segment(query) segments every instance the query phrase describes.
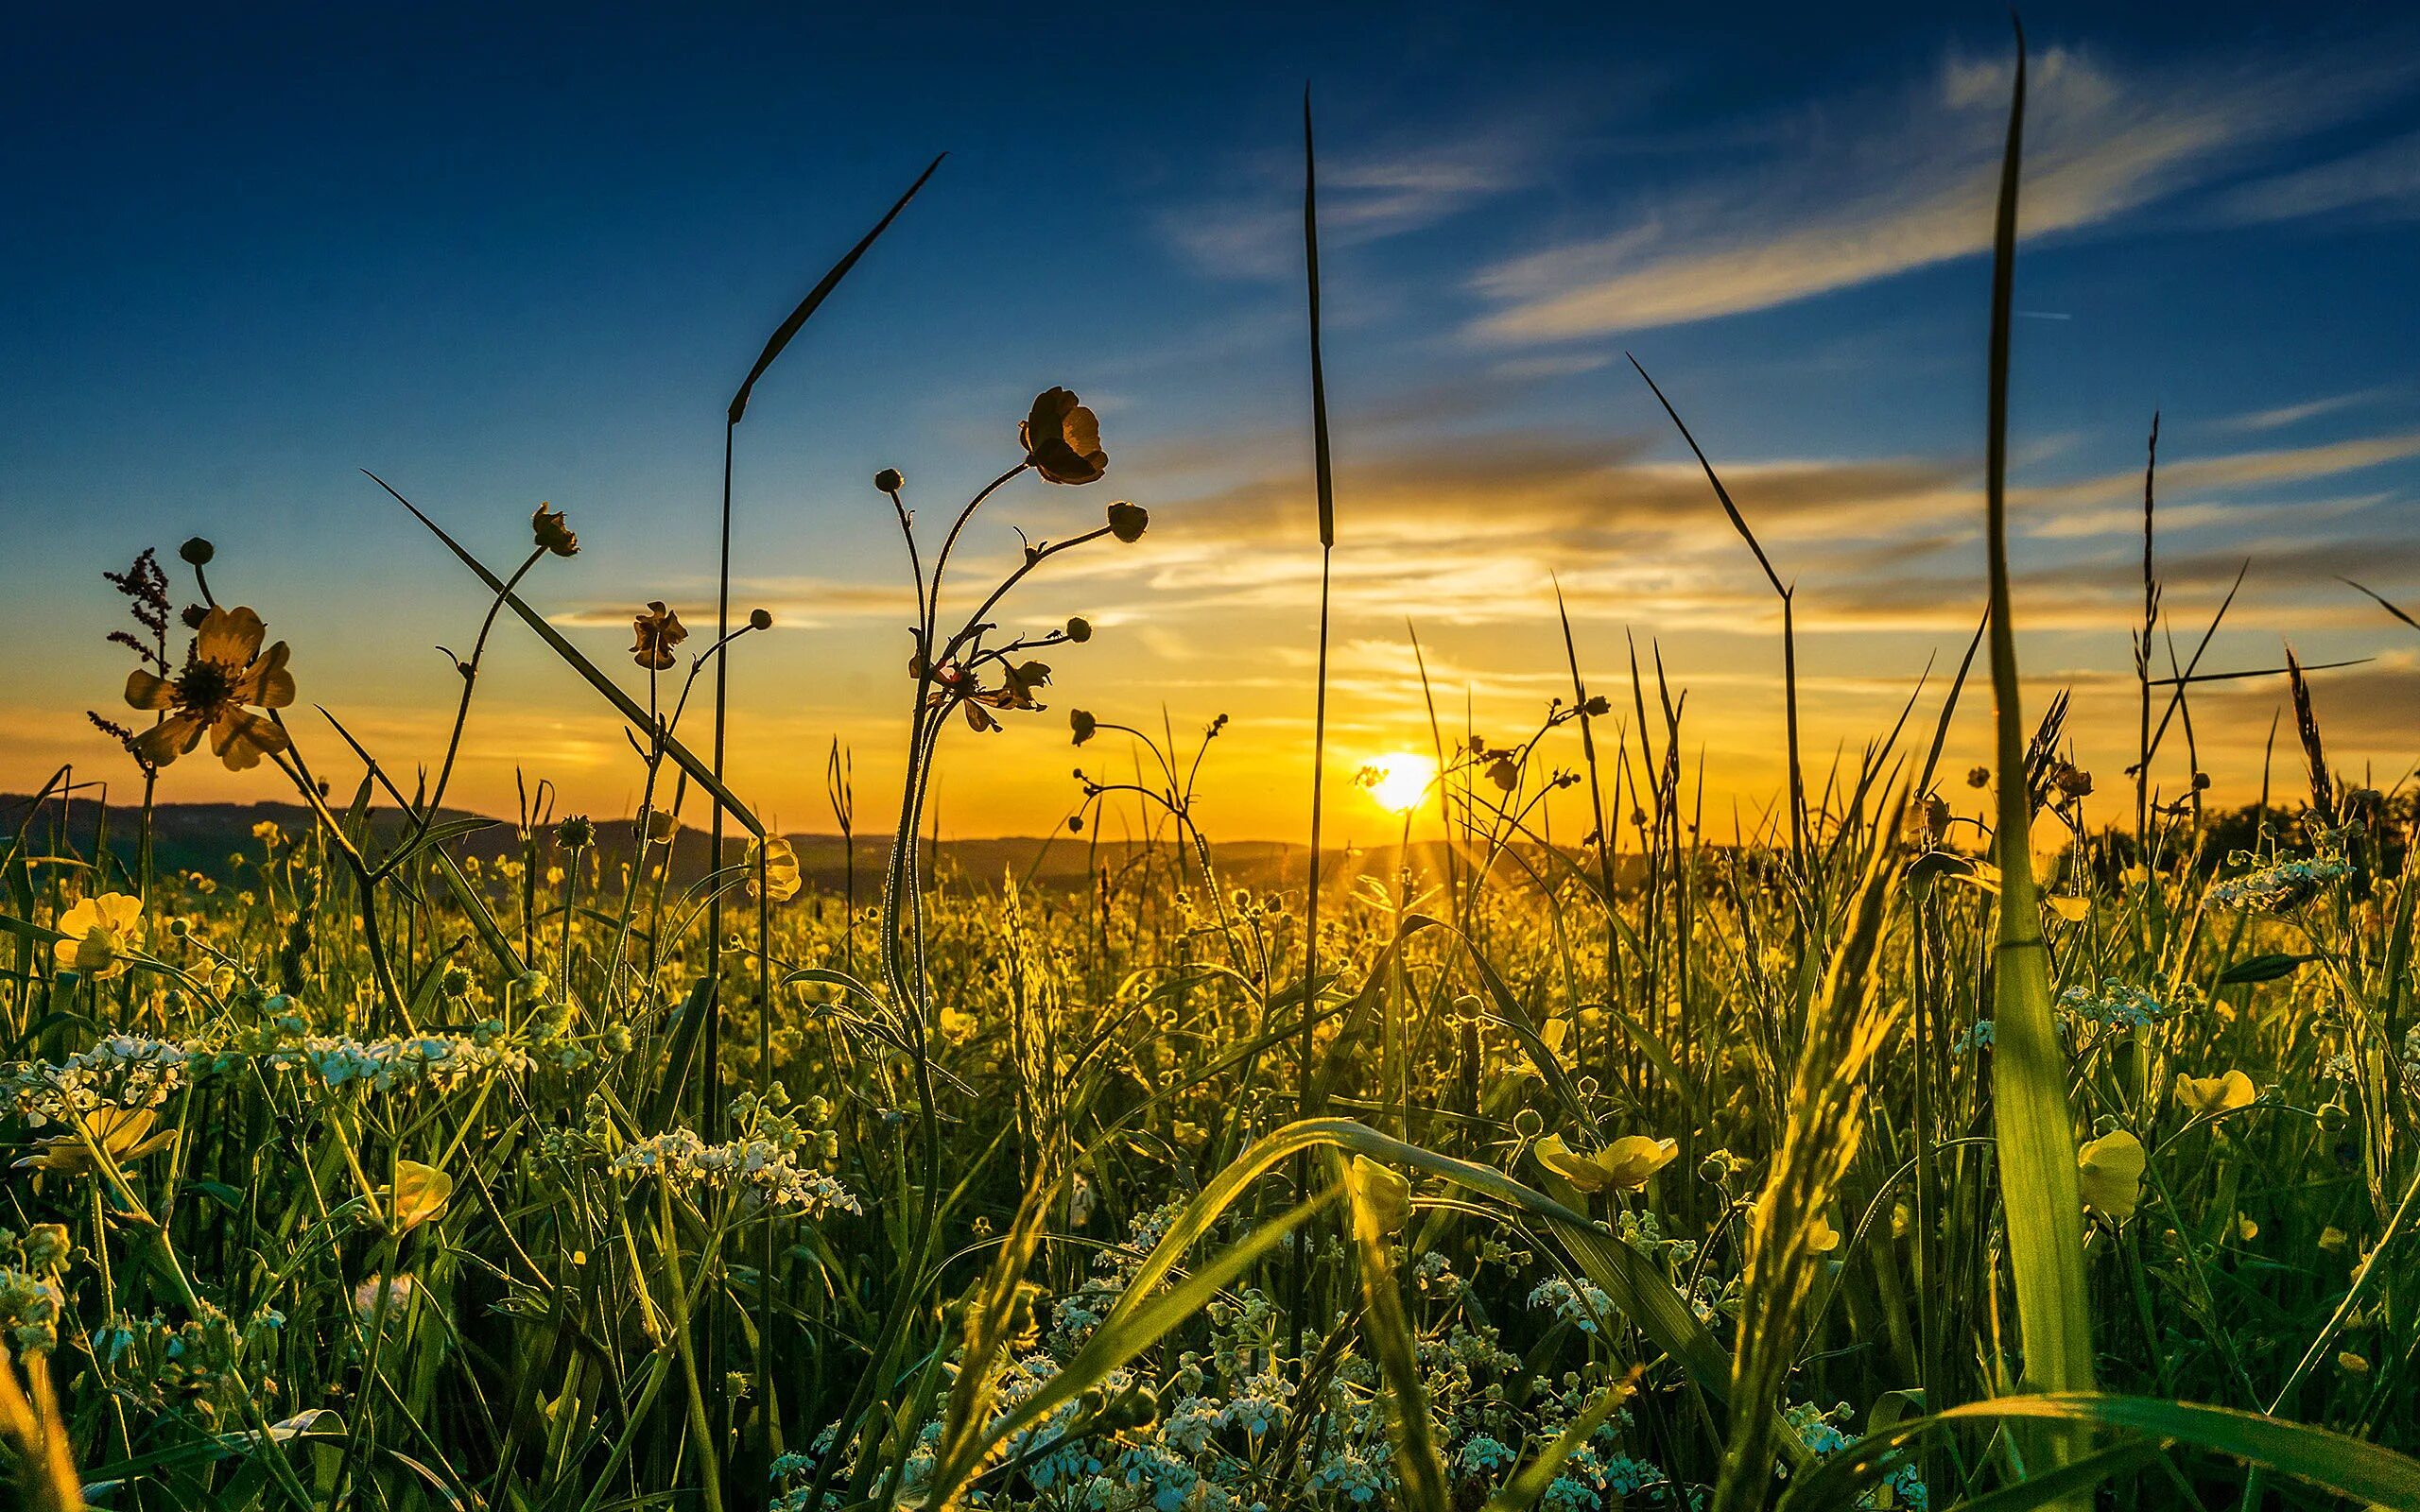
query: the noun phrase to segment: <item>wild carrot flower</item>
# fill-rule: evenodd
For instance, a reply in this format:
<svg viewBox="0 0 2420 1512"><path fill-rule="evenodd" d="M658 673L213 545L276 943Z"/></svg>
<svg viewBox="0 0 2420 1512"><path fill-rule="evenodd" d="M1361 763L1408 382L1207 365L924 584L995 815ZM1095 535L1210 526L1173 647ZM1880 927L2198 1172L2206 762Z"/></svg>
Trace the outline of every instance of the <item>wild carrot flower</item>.
<svg viewBox="0 0 2420 1512"><path fill-rule="evenodd" d="M1105 473L1108 457L1100 445L1098 421L1093 411L1080 404L1076 395L1063 387L1053 387L1036 397L1028 419L1020 427L1020 441L1028 451L1028 462L1048 482L1078 486L1097 481Z"/></svg>
<svg viewBox="0 0 2420 1512"><path fill-rule="evenodd" d="M646 610L634 616L634 644L631 650L634 661L641 667L660 671L671 668L676 662L675 649L689 633L664 601L650 601Z"/></svg>
<svg viewBox="0 0 2420 1512"><path fill-rule="evenodd" d="M142 901L130 895L112 892L79 900L58 923L63 937L53 944L57 967L96 980L111 978L126 970L126 957L140 941Z"/></svg>
<svg viewBox="0 0 2420 1512"><path fill-rule="evenodd" d="M247 708L278 709L293 703L296 684L286 669L288 647L283 640L262 650L265 624L251 608L213 608L203 617L181 671L171 679L139 668L129 675L124 698L134 709L167 713L167 717L134 739L135 753L150 766L164 766L196 747L204 732L211 734L213 750L231 770L250 769L265 755L284 752L291 743L283 729Z"/></svg>

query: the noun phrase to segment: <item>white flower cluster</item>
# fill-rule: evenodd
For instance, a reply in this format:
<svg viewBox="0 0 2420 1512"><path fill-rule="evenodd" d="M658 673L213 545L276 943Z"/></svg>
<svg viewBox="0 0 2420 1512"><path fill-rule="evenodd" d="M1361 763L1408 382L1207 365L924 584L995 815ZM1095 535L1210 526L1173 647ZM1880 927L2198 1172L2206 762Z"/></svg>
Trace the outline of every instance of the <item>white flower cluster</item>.
<svg viewBox="0 0 2420 1512"><path fill-rule="evenodd" d="M2345 860L2330 855L2278 863L2214 885L2205 895L2210 905L2225 908L2242 908L2270 913L2285 913L2315 897L2325 885L2347 874L2352 868ZM2228 859L2238 861L2241 853Z"/></svg>
<svg viewBox="0 0 2420 1512"><path fill-rule="evenodd" d="M2160 1022L2168 1017L2169 1009L2147 990L2111 979L2105 979L2098 989L2079 985L2067 988L2060 996L2059 1006L2091 1022L2107 1027L2138 1028Z"/></svg>
<svg viewBox="0 0 2420 1512"><path fill-rule="evenodd" d="M502 1037L428 1035L364 1041L350 1036L313 1035L281 1041L252 1057L267 1071L302 1070L332 1091L353 1085L382 1092L425 1087L443 1092L492 1074L527 1072L534 1062L525 1046Z"/></svg>
<svg viewBox="0 0 2420 1512"><path fill-rule="evenodd" d="M854 1213L864 1211L857 1198L831 1176L801 1164L794 1150L771 1140L752 1138L708 1145L691 1129L677 1129L637 1141L613 1159L611 1170L638 1178L653 1176L677 1187L735 1193L750 1209L774 1211L817 1218L835 1209Z"/></svg>
<svg viewBox="0 0 2420 1512"><path fill-rule="evenodd" d="M57 1062L17 1062L0 1072L0 1106L37 1127L53 1123L72 1123L103 1107L130 1109L156 1108L187 1081L191 1056L185 1047L176 1042L118 1034L105 1038L90 1049Z"/></svg>

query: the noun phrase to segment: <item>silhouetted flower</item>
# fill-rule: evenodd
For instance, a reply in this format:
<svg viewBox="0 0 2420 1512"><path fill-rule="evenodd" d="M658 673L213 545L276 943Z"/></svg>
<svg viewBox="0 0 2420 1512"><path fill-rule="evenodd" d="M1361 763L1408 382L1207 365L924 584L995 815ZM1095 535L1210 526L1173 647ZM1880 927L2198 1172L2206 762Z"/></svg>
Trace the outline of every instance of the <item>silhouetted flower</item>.
<svg viewBox="0 0 2420 1512"><path fill-rule="evenodd" d="M1080 404L1076 395L1063 387L1054 387L1036 397L1028 419L1020 427L1020 441L1027 448L1028 461L1048 482L1080 486L1096 481L1105 474L1108 458L1100 444L1098 421L1093 411Z"/></svg>
<svg viewBox="0 0 2420 1512"><path fill-rule="evenodd" d="M1097 722L1095 716L1089 712L1080 709L1070 711L1070 724L1073 736L1072 744L1080 747L1087 742L1096 733Z"/></svg>
<svg viewBox="0 0 2420 1512"><path fill-rule="evenodd" d="M897 493L904 486L904 479L900 471L894 468L887 468L878 472L874 476L873 482L877 490L886 493Z"/></svg>
<svg viewBox="0 0 2420 1512"><path fill-rule="evenodd" d="M568 526L563 511L551 510L543 503L533 513L531 520L535 545L560 557L569 558L578 552L578 537Z"/></svg>
<svg viewBox="0 0 2420 1512"><path fill-rule="evenodd" d="M1148 526L1149 517L1147 509L1130 503L1121 501L1107 507L1106 521L1113 535L1122 542L1132 543L1140 539Z"/></svg>
<svg viewBox="0 0 2420 1512"><path fill-rule="evenodd" d="M289 652L282 640L262 652L265 625L252 610L214 608L203 616L182 670L171 679L140 668L130 674L124 696L132 708L167 713L168 717L135 738L133 750L149 766L164 766L195 748L206 730L212 736L212 749L231 770L244 770L257 765L263 755L285 751L290 743L284 730L245 707L278 709L293 703L296 684L285 667Z"/></svg>
<svg viewBox="0 0 2420 1512"><path fill-rule="evenodd" d="M642 667L659 671L670 669L676 662L675 649L689 634L674 613L663 601L650 601L647 610L634 616L634 643L631 653L636 663Z"/></svg>

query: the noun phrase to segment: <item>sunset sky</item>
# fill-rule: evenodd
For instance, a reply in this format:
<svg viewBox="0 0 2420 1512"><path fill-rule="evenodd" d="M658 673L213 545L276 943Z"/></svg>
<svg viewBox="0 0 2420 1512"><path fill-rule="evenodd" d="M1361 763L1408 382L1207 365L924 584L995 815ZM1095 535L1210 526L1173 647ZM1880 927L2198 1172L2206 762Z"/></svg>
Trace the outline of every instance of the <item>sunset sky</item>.
<svg viewBox="0 0 2420 1512"><path fill-rule="evenodd" d="M1769 587L1624 352L1643 362L1698 433L1797 596L1808 759L1817 772L1889 725L1937 652L1925 722L1980 611L1986 245L2012 47L1999 5L1828 8L1426 7L828 8L243 8L240 15L48 7L12 27L0 113L0 591L13 647L0 690L0 790L27 791L63 762L120 784L133 768L82 716L119 713L121 606L98 575L198 533L217 543L213 586L293 644L297 739L349 788L324 705L401 773L440 757L462 649L486 606L480 587L357 470L373 469L500 569L518 559L540 500L567 510L583 549L533 574L527 596L631 688L630 613L657 597L711 628L723 409L770 328L937 151L949 161L758 389L737 438L735 603L776 617L734 662L733 784L787 829L823 830L826 745L854 748L862 814L880 814L903 738L909 598L897 532L872 473L898 466L925 532L1019 456L1014 429L1036 390L1064 384L1099 412L1110 473L1084 489L1019 480L976 517L961 593L1015 561L1019 536L1069 537L1120 498L1150 509L1144 541L1070 554L1011 601L1019 624L1087 615L1099 634L1056 655L1049 711L944 751L943 827L965 836L1043 833L1073 803L1072 765L1119 770L1121 747L1067 747L1066 709L1179 733L1233 715L1206 768L1204 823L1219 838L1298 836L1307 801L1317 576L1299 215L1301 90L1320 112L1329 387L1338 463L1332 836L1377 840L1387 823L1344 785L1361 760L1429 742L1409 623L1449 725L1509 742L1569 688L1551 586L1559 576L1591 686L1628 706L1626 633L1689 694L1684 747L1703 759L1710 817L1766 802L1781 775L1778 615ZM2028 5L2035 67L2017 291L2013 538L2030 708L2069 687L2081 756L2113 795L2132 745L2144 432L2162 411L2159 566L2182 658L2246 560L2251 570L2204 670L2372 657L2314 684L2339 761L2386 785L2414 756L2420 636L2337 579L2348 576L2420 613L2419 24L2352 5L2152 7ZM601 700L509 622L475 711L458 801L509 812L516 765L599 816L634 804L640 768ZM2194 732L2222 797L2250 797L2282 679L2221 683L2196 700ZM167 770L165 799L285 798L273 771L229 774L201 752ZM1961 758L1978 751L1989 694L1970 689Z"/></svg>

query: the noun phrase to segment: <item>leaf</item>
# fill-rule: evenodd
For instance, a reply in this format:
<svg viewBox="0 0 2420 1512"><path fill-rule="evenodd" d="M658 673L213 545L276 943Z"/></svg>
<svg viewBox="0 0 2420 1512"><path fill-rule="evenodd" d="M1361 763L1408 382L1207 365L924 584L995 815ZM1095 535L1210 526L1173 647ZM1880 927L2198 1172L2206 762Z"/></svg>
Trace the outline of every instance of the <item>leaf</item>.
<svg viewBox="0 0 2420 1512"><path fill-rule="evenodd" d="M1894 1424L1859 1441L1801 1474L1782 1503L1782 1512L1815 1512L1850 1507L1896 1468L1901 1448L1918 1437L1954 1424L2039 1421L2115 1430L2194 1446L2360 1501L2387 1507L2420 1507L2420 1463L2394 1451L2325 1429L2221 1406L2090 1392L2007 1396ZM2113 1458L2087 1484L2126 1467ZM2073 1469L2091 1462L2086 1455L2070 1463ZM2063 1472L2039 1469L2035 1480Z"/></svg>
<svg viewBox="0 0 2420 1512"><path fill-rule="evenodd" d="M2304 965L2323 957L2316 954L2296 954L2272 953L2248 957L2231 964L2221 972L2218 981L2221 986L2255 984L2276 980L2293 973Z"/></svg>
<svg viewBox="0 0 2420 1512"><path fill-rule="evenodd" d="M1362 1330L1385 1379L1387 1419L1397 1452L1393 1464L1401 1484L1401 1504L1409 1512L1447 1512L1448 1499L1444 1468L1434 1439L1414 1335L1405 1314L1390 1254L1389 1236L1408 1223L1410 1208L1409 1182L1385 1165L1357 1154L1352 1158L1345 1179L1363 1298Z"/></svg>

